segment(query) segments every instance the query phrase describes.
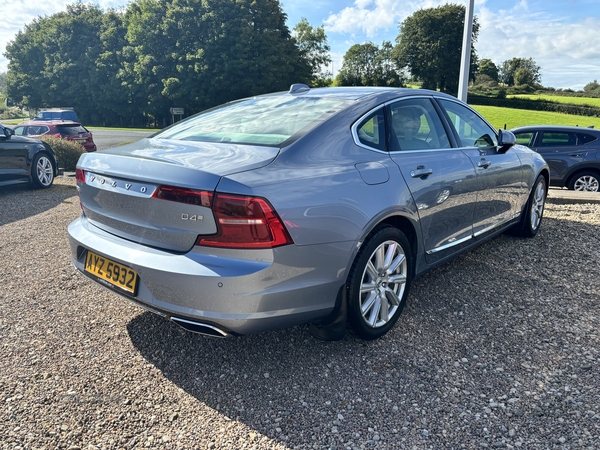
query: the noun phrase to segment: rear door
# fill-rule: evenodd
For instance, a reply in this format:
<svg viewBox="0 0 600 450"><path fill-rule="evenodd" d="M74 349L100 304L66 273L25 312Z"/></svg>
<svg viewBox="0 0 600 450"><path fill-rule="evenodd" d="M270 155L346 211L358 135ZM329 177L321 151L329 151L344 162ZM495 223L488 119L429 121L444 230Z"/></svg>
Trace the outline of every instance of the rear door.
<svg viewBox="0 0 600 450"><path fill-rule="evenodd" d="M472 236L472 224L475 211L477 193L476 174L470 160L460 149L452 148L445 129L433 103L429 98L411 98L393 103L387 106L387 116L390 123L390 156L398 166L407 184L417 206L426 254L426 260L431 263L458 250L461 243L468 241Z"/></svg>
<svg viewBox="0 0 600 450"><path fill-rule="evenodd" d="M533 149L542 155L550 167L551 177L555 179L565 181L570 171L570 169L584 162L587 156L588 150L583 139L578 139L577 133L568 131L547 130L543 130L538 133L537 138L534 143Z"/></svg>

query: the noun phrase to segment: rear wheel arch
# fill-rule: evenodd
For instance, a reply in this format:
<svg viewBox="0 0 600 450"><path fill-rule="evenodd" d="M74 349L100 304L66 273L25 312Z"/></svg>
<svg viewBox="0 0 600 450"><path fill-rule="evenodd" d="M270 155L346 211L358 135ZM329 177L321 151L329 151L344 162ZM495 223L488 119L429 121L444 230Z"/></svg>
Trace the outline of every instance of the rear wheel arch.
<svg viewBox="0 0 600 450"><path fill-rule="evenodd" d="M369 340L376 339L384 335L394 326L406 303L414 271L414 260L412 247L405 233L401 229L384 222L379 224L365 239L352 263L346 283L347 317L349 328L353 333L362 339Z"/></svg>

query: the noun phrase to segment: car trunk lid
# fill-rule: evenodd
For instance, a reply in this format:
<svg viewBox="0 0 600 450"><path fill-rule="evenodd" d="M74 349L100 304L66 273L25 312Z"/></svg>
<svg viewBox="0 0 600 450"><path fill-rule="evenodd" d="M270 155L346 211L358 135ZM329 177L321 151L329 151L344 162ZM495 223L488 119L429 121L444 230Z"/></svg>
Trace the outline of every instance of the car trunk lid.
<svg viewBox="0 0 600 450"><path fill-rule="evenodd" d="M195 243L199 235L209 235L217 233L217 227L209 202L203 200L193 204L162 199L155 196L160 186L172 186L201 192L212 193L216 188L221 178L230 174L254 169L269 164L277 155L280 149L271 147L174 141L154 139L145 139L131 145L92 153L84 154L77 165L85 174L85 182L79 180L80 198L84 212L92 224L110 233L141 244L177 252L187 252Z"/></svg>

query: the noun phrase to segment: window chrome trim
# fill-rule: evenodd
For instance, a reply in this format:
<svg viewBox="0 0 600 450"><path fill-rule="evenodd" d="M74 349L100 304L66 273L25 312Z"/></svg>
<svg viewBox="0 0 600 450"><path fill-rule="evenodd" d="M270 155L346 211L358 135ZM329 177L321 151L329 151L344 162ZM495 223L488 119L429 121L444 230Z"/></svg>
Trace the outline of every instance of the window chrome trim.
<svg viewBox="0 0 600 450"><path fill-rule="evenodd" d="M358 125L369 116L379 110L384 108L385 104L384 105L380 105L370 110L354 122L351 128L351 133L355 144L360 147L373 151L380 153L386 154L390 153L386 150L381 150L374 147L369 146L361 142L358 135Z"/></svg>
<svg viewBox="0 0 600 450"><path fill-rule="evenodd" d="M388 149L384 150L380 150L362 143L359 138L357 129L359 124L370 115L377 111L397 102L405 100L414 99L424 98L429 99L438 98L433 96L421 94L404 96L391 100L390 100L373 108L363 115L352 124L351 129L351 133L355 144L360 147L363 148L380 153L387 154L391 153ZM402 152L409 152L408 150ZM386 132L387 135L387 128Z"/></svg>

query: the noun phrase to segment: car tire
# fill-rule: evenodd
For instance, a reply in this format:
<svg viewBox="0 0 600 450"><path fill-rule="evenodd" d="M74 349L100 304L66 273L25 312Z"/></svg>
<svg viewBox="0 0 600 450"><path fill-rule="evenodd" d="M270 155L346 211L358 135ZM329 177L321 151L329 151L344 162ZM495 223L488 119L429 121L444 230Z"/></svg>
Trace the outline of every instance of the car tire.
<svg viewBox="0 0 600 450"><path fill-rule="evenodd" d="M33 161L31 169L31 183L34 188L39 189L45 189L50 188L54 180L54 174L56 173L54 161L45 153L41 153L36 155Z"/></svg>
<svg viewBox="0 0 600 450"><path fill-rule="evenodd" d="M522 237L534 237L537 233L541 225L547 193L546 180L543 175L539 175L531 191L521 220L515 230L515 234Z"/></svg>
<svg viewBox="0 0 600 450"><path fill-rule="evenodd" d="M592 192L600 192L600 177L597 173L590 171L584 171L586 172L581 172L572 177L569 183L568 187L570 190Z"/></svg>
<svg viewBox="0 0 600 450"><path fill-rule="evenodd" d="M347 283L348 307L348 318L351 332L360 338L366 340L376 339L384 335L393 327L405 306L412 278L413 268L413 260L410 245L404 234L399 230L390 226L384 226L375 231L363 244L353 263Z"/></svg>

